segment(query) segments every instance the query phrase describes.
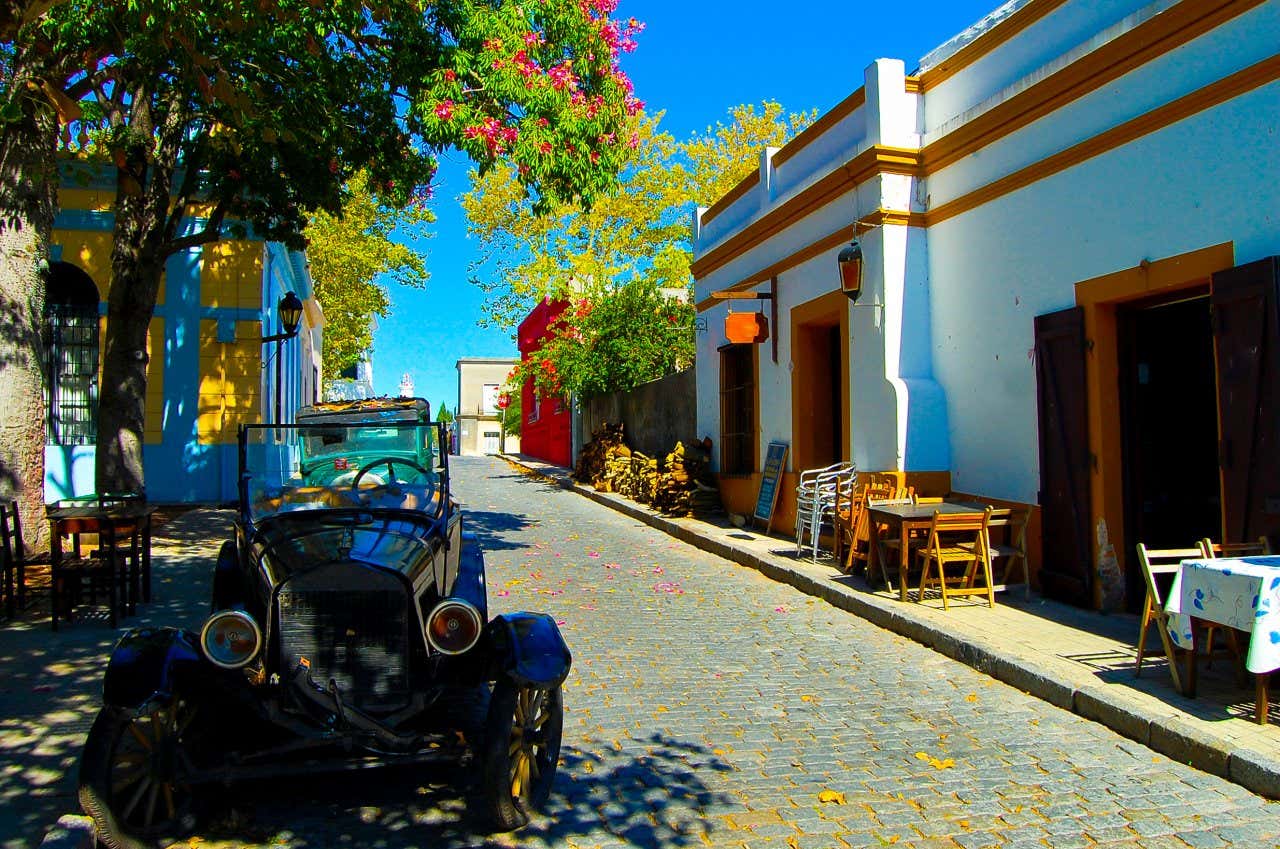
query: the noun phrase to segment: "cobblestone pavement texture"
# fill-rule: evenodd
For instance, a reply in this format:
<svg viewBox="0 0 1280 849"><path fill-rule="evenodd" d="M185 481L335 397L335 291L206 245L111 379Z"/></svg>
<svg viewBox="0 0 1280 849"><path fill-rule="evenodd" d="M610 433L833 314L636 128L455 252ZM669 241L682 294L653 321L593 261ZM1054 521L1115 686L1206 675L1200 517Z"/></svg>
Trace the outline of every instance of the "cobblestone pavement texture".
<svg viewBox="0 0 1280 849"><path fill-rule="evenodd" d="M491 611L546 610L558 619L576 658L568 683L561 769L547 814L513 835L484 835L467 805L473 794L462 769L386 771L241 788L198 842L202 846L537 847L951 847L1280 847L1280 805L1184 765L793 589L706 553L494 459L454 458L455 490L465 503L465 525L479 533L486 549ZM0 823L46 826L73 808L73 762L89 720L101 655L111 636L87 622L70 630L82 638L41 654L39 638L20 642L6 629L0 662L18 673L0 687L24 706L0 719L0 744L8 762L0 776L0 797L11 812ZM216 548L191 541L159 547L164 597L204 592L194 566L206 566ZM195 624L205 608L200 602L161 604L146 619ZM42 692L41 662L68 673Z"/></svg>

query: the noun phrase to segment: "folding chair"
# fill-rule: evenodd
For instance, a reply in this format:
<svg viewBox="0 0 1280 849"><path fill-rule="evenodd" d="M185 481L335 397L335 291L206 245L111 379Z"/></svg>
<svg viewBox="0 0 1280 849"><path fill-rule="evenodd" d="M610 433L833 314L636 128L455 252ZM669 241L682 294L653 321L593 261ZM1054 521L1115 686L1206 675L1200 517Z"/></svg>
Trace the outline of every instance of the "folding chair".
<svg viewBox="0 0 1280 849"><path fill-rule="evenodd" d="M1138 638L1135 677L1140 676L1143 660L1147 653L1145 648L1148 628L1155 621L1175 688L1182 693L1184 689L1177 667L1180 650L1174 645L1170 636L1169 617L1164 607L1164 599L1156 577L1176 574L1182 560L1199 558L1204 555L1200 548L1167 549L1148 549L1142 542L1136 545L1139 562L1147 590L1144 603Z"/></svg>
<svg viewBox="0 0 1280 849"><path fill-rule="evenodd" d="M980 514L967 513L947 514L935 511L926 543L917 553L923 562L918 597L922 602L927 587L934 585L940 588L944 610L949 608L949 597L954 596L986 595L989 608L994 606L994 588L992 576L990 553L987 548L988 528L991 511L989 507ZM966 564L962 574L954 575L948 573L948 567L954 564ZM980 569L984 578L984 586L976 586L976 580ZM936 565L937 577L932 577Z"/></svg>
<svg viewBox="0 0 1280 849"><path fill-rule="evenodd" d="M883 503L887 499L893 499L897 493L896 485L892 478L887 476L869 476L861 490L861 501L860 508L853 522L850 545L845 554L843 568L846 573L854 572L854 561L861 561L864 569L868 560L869 530L869 522L867 508L869 502Z"/></svg>
<svg viewBox="0 0 1280 849"><path fill-rule="evenodd" d="M1214 559L1228 557L1266 556L1271 554L1270 544L1266 537L1262 535L1257 542L1245 543L1214 543L1208 536L1198 542L1204 559ZM1206 667L1211 666L1214 643L1214 636L1219 627L1211 623L1205 623L1206 638L1205 643ZM1229 649L1238 658L1241 652L1232 629L1227 629L1223 632L1227 635Z"/></svg>
<svg viewBox="0 0 1280 849"><path fill-rule="evenodd" d="M1029 569L1026 552L1026 536L1029 513L1027 509L1001 508L992 508L987 528L1005 528L1004 540L993 544L988 534L988 550L993 561L1004 560L1003 574L996 585L995 590L1008 590L1010 577L1015 574L1015 569L1020 567L1025 599L1030 597Z"/></svg>
<svg viewBox="0 0 1280 849"><path fill-rule="evenodd" d="M854 544L856 531L865 498L867 484L860 482L856 472L852 472L846 485L838 486L832 517L832 521L835 541L835 559L840 568L847 571L847 552Z"/></svg>
<svg viewBox="0 0 1280 849"><path fill-rule="evenodd" d="M914 492L910 489L890 484L884 491L884 497L868 497L865 503L863 529L868 544L867 555L869 559L871 527L872 518L869 512L871 508L886 506L904 506L914 504ZM905 568L901 549L901 538L886 538L882 533L876 533L879 544L877 559L881 569L881 579L892 586L889 576L887 552L897 552L898 570ZM881 530L882 525L877 524L877 532Z"/></svg>

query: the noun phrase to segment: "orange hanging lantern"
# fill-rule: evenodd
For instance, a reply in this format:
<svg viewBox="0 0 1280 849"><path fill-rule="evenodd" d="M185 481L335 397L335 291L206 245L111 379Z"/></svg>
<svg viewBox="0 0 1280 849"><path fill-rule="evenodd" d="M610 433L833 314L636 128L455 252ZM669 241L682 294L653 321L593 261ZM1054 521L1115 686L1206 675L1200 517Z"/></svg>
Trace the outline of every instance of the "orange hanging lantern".
<svg viewBox="0 0 1280 849"><path fill-rule="evenodd" d="M729 343L736 344L760 344L769 338L768 320L764 314L756 312L741 312L737 313L729 312L725 319L725 334Z"/></svg>

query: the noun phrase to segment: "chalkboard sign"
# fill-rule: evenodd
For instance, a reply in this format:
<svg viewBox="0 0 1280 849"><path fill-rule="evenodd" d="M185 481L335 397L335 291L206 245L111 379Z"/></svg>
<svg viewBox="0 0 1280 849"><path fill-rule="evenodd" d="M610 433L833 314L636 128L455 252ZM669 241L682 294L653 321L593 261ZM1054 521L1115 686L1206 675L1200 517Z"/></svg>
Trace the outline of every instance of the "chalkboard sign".
<svg viewBox="0 0 1280 849"><path fill-rule="evenodd" d="M766 534L771 532L773 511L778 497L778 489L785 466L788 444L780 442L771 442L768 448L755 510L753 515L754 519L767 522Z"/></svg>

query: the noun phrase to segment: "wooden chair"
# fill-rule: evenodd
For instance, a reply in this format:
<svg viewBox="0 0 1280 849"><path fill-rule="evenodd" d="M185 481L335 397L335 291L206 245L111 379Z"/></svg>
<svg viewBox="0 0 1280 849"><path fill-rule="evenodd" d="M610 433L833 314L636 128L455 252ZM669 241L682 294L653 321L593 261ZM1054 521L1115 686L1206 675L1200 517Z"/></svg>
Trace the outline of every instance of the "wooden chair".
<svg viewBox="0 0 1280 849"><path fill-rule="evenodd" d="M1200 548L1164 549L1148 549L1142 542L1136 545L1138 558L1146 588L1146 592L1138 637L1135 676L1140 676L1143 660L1146 655L1146 639L1149 626L1155 622L1175 687L1180 693L1185 690L1177 667L1181 651L1172 642L1169 629L1169 617L1164 608L1164 597L1159 585L1158 577L1176 574L1182 560L1200 558L1203 554Z"/></svg>
<svg viewBox="0 0 1280 849"><path fill-rule="evenodd" d="M868 484L859 480L857 473L851 473L848 485L838 487L832 519L835 541L835 560L843 571L848 571L848 560L847 553L854 545L857 526L863 506Z"/></svg>
<svg viewBox="0 0 1280 849"><path fill-rule="evenodd" d="M0 501L0 557L3 561L2 568L3 592L5 596L6 614L11 619L15 614L15 610L25 607L25 581L26 551L22 533L21 520L17 501Z"/></svg>
<svg viewBox="0 0 1280 849"><path fill-rule="evenodd" d="M854 526L851 545L846 553L843 567L845 572L855 571L854 561L859 561L864 569L868 563L870 531L869 520L866 508L869 502L877 502L882 503L886 500L900 497L896 483L890 476L875 476L867 484L863 492L862 503Z"/></svg>
<svg viewBox="0 0 1280 849"><path fill-rule="evenodd" d="M1214 559L1228 557L1266 556L1271 554L1270 544L1266 537L1262 535L1257 542L1243 543L1214 543L1208 536L1198 542L1204 559ZM1211 666L1215 635L1219 627L1214 624L1205 622L1205 643L1206 667ZM1228 647L1233 655L1239 659L1241 650L1236 641L1236 633L1229 628L1224 631L1227 637Z"/></svg>
<svg viewBox="0 0 1280 849"><path fill-rule="evenodd" d="M1000 560L1004 562L1003 572L995 588L999 590L1008 590L1010 578L1015 574L1015 570L1020 568L1025 598L1029 599L1030 593L1029 570L1026 551L1026 537L1029 511L1025 509L1005 508L992 508L987 528L1005 528L1004 540L993 544L988 534L988 550L993 561Z"/></svg>
<svg viewBox="0 0 1280 849"><path fill-rule="evenodd" d="M925 545L917 552L923 563L919 587L919 600L923 600L926 588L935 585L940 588L944 610L949 608L949 597L985 595L989 606L994 608L994 589L990 553L987 548L988 526L992 511L989 507L980 514L945 514L935 511ZM947 568L953 564L966 564L962 574L949 574ZM976 580L980 569L986 585L977 587ZM936 567L937 577L932 577Z"/></svg>
<svg viewBox="0 0 1280 849"><path fill-rule="evenodd" d="M886 534L888 529L882 525L877 525L877 536L880 542L880 548L878 560L881 568L881 578L892 586L888 569L888 555L894 555L898 570L903 568L900 538L888 538ZM914 504L914 492L911 488L899 487L895 483L885 490L885 497L877 498L869 497L866 502L866 508L881 506L901 506ZM871 518L868 512L865 518L864 532L866 536L869 555Z"/></svg>

